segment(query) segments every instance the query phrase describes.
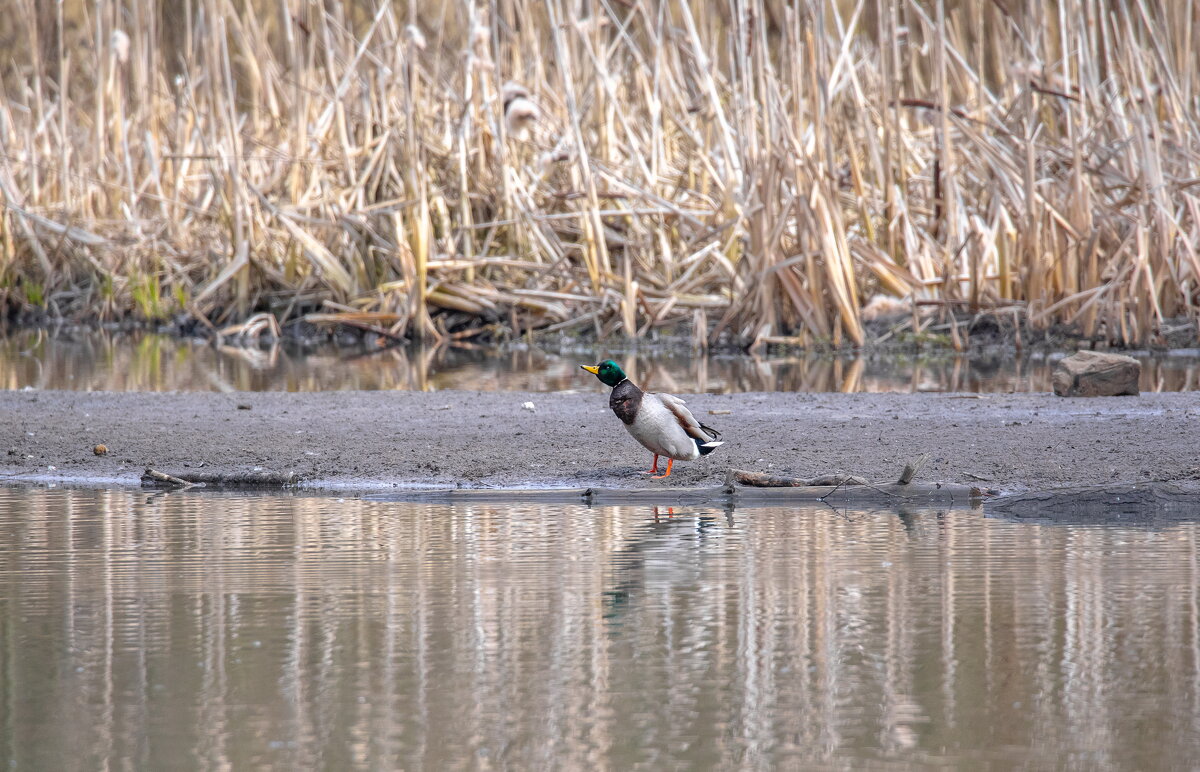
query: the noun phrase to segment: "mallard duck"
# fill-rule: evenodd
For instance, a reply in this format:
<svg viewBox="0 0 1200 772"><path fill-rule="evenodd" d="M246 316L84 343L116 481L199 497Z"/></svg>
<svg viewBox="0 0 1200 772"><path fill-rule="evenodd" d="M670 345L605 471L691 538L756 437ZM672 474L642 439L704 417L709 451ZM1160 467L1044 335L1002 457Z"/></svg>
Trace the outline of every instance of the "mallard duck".
<svg viewBox="0 0 1200 772"><path fill-rule="evenodd" d="M720 433L696 420L683 401L673 395L645 392L632 382L614 361L606 360L595 366L581 365L582 369L594 374L605 384L612 387L609 403L610 407L633 437L654 454L653 468L645 473L659 479L670 476L674 460L691 461L711 452L724 443L716 440ZM666 472L658 474L659 456L668 457Z"/></svg>

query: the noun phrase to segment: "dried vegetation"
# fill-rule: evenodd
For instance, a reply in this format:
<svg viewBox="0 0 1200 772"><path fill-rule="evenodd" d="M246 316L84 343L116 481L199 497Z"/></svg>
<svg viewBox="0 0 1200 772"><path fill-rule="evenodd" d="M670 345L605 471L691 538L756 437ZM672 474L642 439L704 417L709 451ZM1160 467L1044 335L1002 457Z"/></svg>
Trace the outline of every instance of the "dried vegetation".
<svg viewBox="0 0 1200 772"><path fill-rule="evenodd" d="M652 2L648 0L503 0L449 3L322 0L12 0L18 8L1 19L0 306L62 317L193 319L212 329L267 335L293 320L358 326L385 337L459 339L556 329L636 336L662 326L693 330L697 341L857 344L866 342L863 307L875 295L900 297L913 326L932 322L921 308L995 314L1035 328L1061 323L1117 341L1153 342L1171 321L1196 326L1200 301L1200 3L1139 0L929 0Z"/></svg>

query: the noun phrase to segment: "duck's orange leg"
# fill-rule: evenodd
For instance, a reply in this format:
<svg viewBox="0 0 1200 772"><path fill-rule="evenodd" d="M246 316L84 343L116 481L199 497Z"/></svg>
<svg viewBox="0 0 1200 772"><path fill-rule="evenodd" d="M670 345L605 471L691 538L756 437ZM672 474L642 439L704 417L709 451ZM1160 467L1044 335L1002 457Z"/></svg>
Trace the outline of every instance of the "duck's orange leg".
<svg viewBox="0 0 1200 772"><path fill-rule="evenodd" d="M659 455L655 453L652 469L641 473L645 474L654 475L658 473L658 463Z"/></svg>
<svg viewBox="0 0 1200 772"><path fill-rule="evenodd" d="M659 479L664 478L670 476L673 463L673 458L669 458L668 461L667 468L665 473L660 475L654 475L651 479Z"/></svg>

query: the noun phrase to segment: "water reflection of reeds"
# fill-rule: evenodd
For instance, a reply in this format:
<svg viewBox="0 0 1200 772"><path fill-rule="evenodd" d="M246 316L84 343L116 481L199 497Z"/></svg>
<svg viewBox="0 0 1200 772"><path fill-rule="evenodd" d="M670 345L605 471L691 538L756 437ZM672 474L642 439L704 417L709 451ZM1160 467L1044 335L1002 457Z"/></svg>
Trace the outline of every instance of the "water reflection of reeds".
<svg viewBox="0 0 1200 772"><path fill-rule="evenodd" d="M277 345L265 348L222 346L158 335L93 333L53 336L37 331L25 331L0 339L0 388L62 389L96 391L228 391L439 390L443 389L557 391L595 387L578 369L578 363L608 356L602 350L560 354L537 349L504 350L448 347L373 349ZM617 356L630 374L650 388L680 393L778 391L801 392L1023 392L1051 390L1052 363L1046 356L837 356L816 354L770 357L732 356L695 356L687 352ZM1200 389L1200 351L1140 356L1143 366L1141 386L1144 391L1190 391Z"/></svg>
<svg viewBox="0 0 1200 772"><path fill-rule="evenodd" d="M835 512L825 509L723 511L483 505L451 508L342 500L10 489L0 494L0 757L22 768L123 766L456 768L466 766L609 768L682 764L720 768L896 759L955 764L1005 759L1035 766L1071 760L1097 768L1187 765L1200 747L1200 565L1194 524L1159 530L1039 527L998 522L959 512Z"/></svg>

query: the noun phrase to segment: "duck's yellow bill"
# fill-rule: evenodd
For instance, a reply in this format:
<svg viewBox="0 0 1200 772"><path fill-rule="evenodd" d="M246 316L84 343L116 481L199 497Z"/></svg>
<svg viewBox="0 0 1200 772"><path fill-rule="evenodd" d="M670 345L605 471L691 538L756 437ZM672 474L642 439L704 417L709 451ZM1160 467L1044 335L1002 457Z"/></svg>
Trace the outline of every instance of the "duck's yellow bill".
<svg viewBox="0 0 1200 772"><path fill-rule="evenodd" d="M598 374L599 366L593 366L581 365L581 368L593 374Z"/></svg>

